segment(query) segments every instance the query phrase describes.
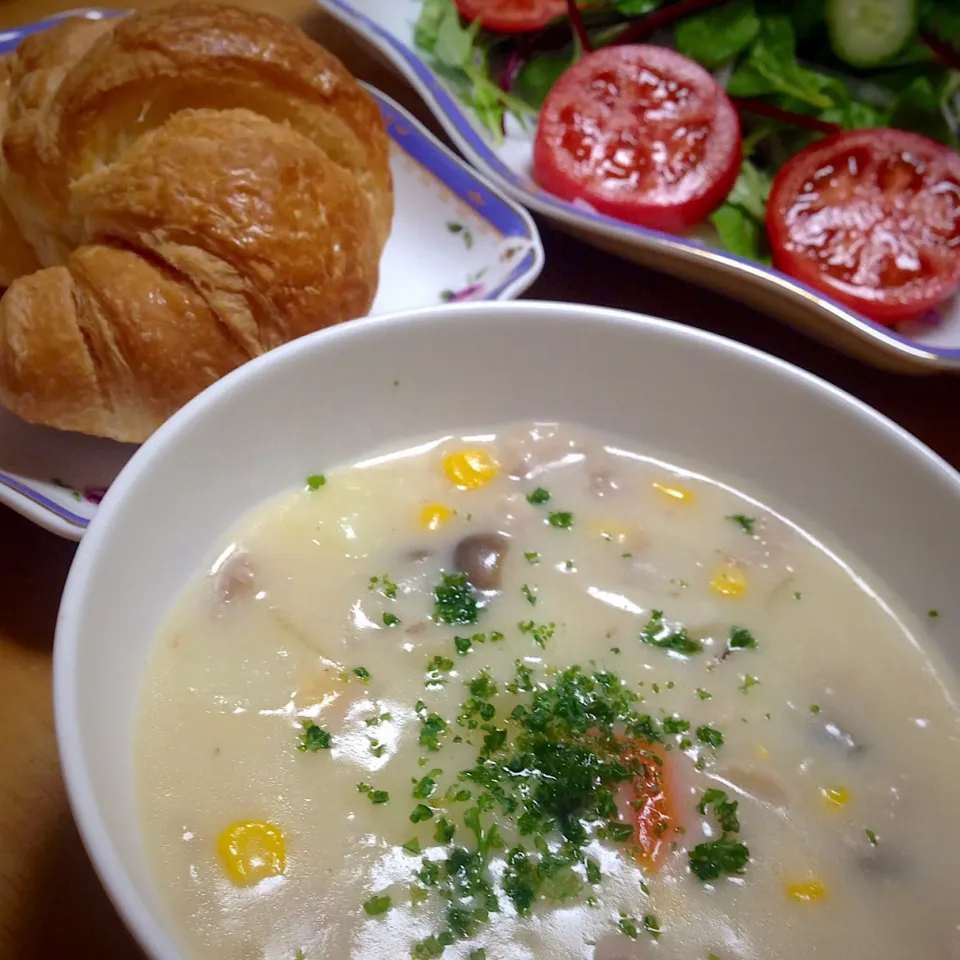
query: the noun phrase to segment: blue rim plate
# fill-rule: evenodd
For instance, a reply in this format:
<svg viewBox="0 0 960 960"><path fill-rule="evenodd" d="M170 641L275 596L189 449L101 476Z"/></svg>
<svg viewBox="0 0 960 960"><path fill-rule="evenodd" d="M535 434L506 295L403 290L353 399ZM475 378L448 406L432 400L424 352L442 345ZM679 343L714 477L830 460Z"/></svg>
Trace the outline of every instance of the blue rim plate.
<svg viewBox="0 0 960 960"><path fill-rule="evenodd" d="M392 142L391 161L396 187L397 210L393 234L382 259L380 288L371 314L438 305L445 301L505 300L517 297L529 287L542 270L544 255L537 228L529 213L443 146L413 117L383 93L367 87L381 109ZM26 425L0 407L0 501L51 532L78 541L93 518L105 490L134 450L133 446ZM0 33L0 54L12 51L25 36L42 31L71 15L97 19L121 15L121 11L85 7Z"/></svg>
<svg viewBox="0 0 960 960"><path fill-rule="evenodd" d="M908 372L960 371L960 297L956 297L936 322L906 324L895 330L874 322L780 272L707 245L703 240L674 236L625 223L555 197L539 188L529 175L530 133L511 129L503 143L494 143L489 132L414 50L413 29L422 0L316 0L332 15L378 48L413 85L464 155L509 195L585 241L645 265L708 286L778 317L840 350L881 367Z"/></svg>

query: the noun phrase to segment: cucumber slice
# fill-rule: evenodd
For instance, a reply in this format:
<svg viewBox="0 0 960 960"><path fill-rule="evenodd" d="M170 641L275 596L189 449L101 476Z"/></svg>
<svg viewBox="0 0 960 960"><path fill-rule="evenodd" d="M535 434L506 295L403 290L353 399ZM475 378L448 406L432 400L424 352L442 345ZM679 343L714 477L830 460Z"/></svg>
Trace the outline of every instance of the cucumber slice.
<svg viewBox="0 0 960 960"><path fill-rule="evenodd" d="M917 0L827 0L827 20L832 47L837 56L852 66L860 68L875 67L895 56L915 34L917 29Z"/></svg>

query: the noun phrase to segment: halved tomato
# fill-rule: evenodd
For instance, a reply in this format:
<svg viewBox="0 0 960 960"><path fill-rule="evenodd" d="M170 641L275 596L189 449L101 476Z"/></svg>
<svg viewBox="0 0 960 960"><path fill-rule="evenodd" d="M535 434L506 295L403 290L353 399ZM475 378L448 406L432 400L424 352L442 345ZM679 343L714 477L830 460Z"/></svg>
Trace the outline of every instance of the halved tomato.
<svg viewBox="0 0 960 960"><path fill-rule="evenodd" d="M960 288L960 155L943 145L918 134L891 129L845 131L814 143L790 159L775 177L767 208L767 226L775 267L881 323L894 325L945 301Z"/></svg>
<svg viewBox="0 0 960 960"><path fill-rule="evenodd" d="M456 0L457 7L461 15L470 21L479 20L484 28L495 32L506 33L518 33L533 32L544 28L553 20L566 14L568 9L566 0Z"/></svg>
<svg viewBox="0 0 960 960"><path fill-rule="evenodd" d="M726 198L738 175L742 157L739 115L723 89L706 69L672 50L647 44L603 48L586 56L569 68L552 88L542 108L534 148L533 174L545 190L570 201L583 200L600 212L636 224L675 232L700 222Z"/></svg>
<svg viewBox="0 0 960 960"><path fill-rule="evenodd" d="M657 867L670 842L669 832L676 827L669 787L665 754L659 748L637 741L626 740L627 751L622 758L637 761L642 773L621 785L617 795L617 804L623 821L632 824L635 829L633 848L636 856L643 864L651 868Z"/></svg>

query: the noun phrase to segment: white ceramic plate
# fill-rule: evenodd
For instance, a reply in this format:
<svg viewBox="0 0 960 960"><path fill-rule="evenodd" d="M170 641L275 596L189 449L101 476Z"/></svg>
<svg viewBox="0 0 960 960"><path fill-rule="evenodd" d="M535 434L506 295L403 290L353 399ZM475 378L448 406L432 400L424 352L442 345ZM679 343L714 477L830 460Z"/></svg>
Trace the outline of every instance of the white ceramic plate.
<svg viewBox="0 0 960 960"><path fill-rule="evenodd" d="M369 89L380 105L392 141L391 164L395 180L396 210L392 234L383 256L379 291L371 311L373 315L439 304L452 299L459 301L513 299L529 287L543 268L543 252L536 226L528 213L467 167L400 106L376 90ZM47 529L69 539L79 540L91 519L104 492L135 447L27 425L0 407L0 501ZM45 29L62 16L0 33L0 54L16 47L24 35ZM75 12L95 19L112 12L89 9Z"/></svg>
<svg viewBox="0 0 960 960"><path fill-rule="evenodd" d="M920 618L933 606L941 614L928 634L952 664L960 667L960 648L955 627L960 617L960 475L902 429L826 382L760 352L707 333L648 317L586 306L523 302L467 305L340 325L281 347L229 374L173 417L135 455L106 497L96 522L79 548L64 591L55 640L54 697L60 756L75 816L92 859L123 917L154 960L183 960L175 931L142 848L133 766L135 716L144 670L161 620L180 589L199 571L217 539L250 509L316 470L354 461L406 439L482 429L496 423L534 419L576 423L622 435L631 448L650 451L745 488L854 558L869 562L872 577ZM675 394L678 379L684 384L683 403L662 402ZM737 410L737 430L730 430L728 410ZM907 494L909 509L896 509Z"/></svg>
<svg viewBox="0 0 960 960"><path fill-rule="evenodd" d="M507 136L497 145L488 131L420 56L414 45L414 26L422 6L421 0L318 0L327 10L381 50L418 91L464 155L505 192L568 231L597 246L653 268L708 286L748 303L798 327L841 350L882 367L911 372L960 369L960 297L954 299L936 323L902 325L897 331L884 327L775 270L710 247L702 239L673 236L628 224L559 199L538 188L531 178L532 133L509 121Z"/></svg>

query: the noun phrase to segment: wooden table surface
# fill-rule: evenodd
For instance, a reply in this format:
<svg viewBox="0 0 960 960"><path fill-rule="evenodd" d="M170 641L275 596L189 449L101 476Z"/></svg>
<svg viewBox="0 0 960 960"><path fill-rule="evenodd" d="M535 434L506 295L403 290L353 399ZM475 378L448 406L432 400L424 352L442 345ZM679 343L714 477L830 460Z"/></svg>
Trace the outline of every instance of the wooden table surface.
<svg viewBox="0 0 960 960"><path fill-rule="evenodd" d="M0 960L16 958L96 957L100 960L142 957L103 893L73 825L60 775L52 721L51 657L56 611L74 547L0 507ZM882 373L848 359L733 301L616 260L541 225L548 265L529 295L533 298L587 302L648 312L715 331L788 359L850 391L893 418L960 467L960 379L905 377ZM295 20L344 58L355 73L386 91L430 122L414 94L386 68L305 0L234 0L250 7L266 9ZM80 4L53 0L0 0L0 30ZM127 5L142 8L162 6L162 0L147 0Z"/></svg>

